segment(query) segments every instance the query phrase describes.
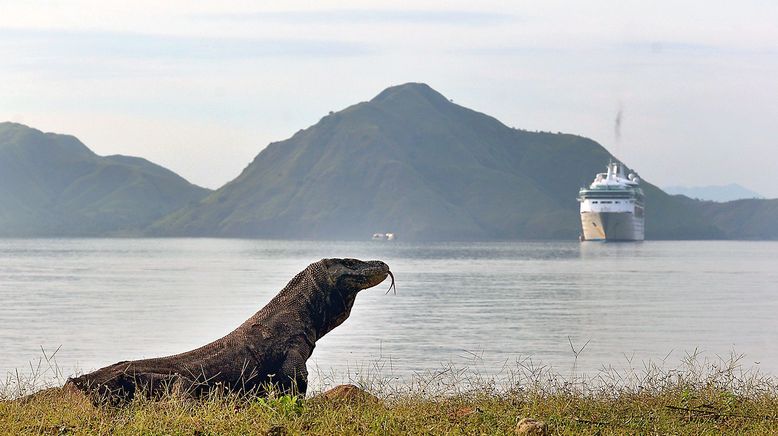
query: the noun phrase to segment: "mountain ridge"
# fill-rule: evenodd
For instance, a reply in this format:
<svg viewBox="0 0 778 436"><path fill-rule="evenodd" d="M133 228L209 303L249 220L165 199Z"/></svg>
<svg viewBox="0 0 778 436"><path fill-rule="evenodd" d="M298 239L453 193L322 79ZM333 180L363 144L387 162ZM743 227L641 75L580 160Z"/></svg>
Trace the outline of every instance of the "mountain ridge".
<svg viewBox="0 0 778 436"><path fill-rule="evenodd" d="M684 195L691 198L703 201L708 201L725 202L743 199L764 199L764 196L754 191L735 183L731 183L726 185L688 186L668 186L662 189L672 195Z"/></svg>
<svg viewBox="0 0 778 436"><path fill-rule="evenodd" d="M387 88L372 98L325 116L317 123L282 141L274 142L259 153L237 178L210 194L197 205L188 206L158 221L151 229L152 235L314 239L364 239L374 232L392 231L409 240L575 239L580 231L575 188L588 184L612 157L599 143L576 135L533 132L510 128L493 117L455 104L426 84L410 83ZM705 223L700 211L690 210L673 214L668 211L686 204L684 199L670 197L649 183L643 184L648 196L657 198L655 209L648 209L647 234L656 240L689 234L696 238L723 238L721 231Z"/></svg>

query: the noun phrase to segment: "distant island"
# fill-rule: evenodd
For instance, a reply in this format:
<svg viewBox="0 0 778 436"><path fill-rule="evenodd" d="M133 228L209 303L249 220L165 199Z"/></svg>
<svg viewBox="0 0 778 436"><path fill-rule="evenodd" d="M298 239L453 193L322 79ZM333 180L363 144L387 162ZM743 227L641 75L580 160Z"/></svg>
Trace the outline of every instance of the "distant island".
<svg viewBox="0 0 778 436"><path fill-rule="evenodd" d="M73 136L44 133L18 123L0 123L0 202L0 237L91 236L175 236L339 240L366 240L377 232L390 232L407 241L576 239L581 230L575 193L613 158L604 147L590 139L571 134L532 132L508 127L492 117L455 104L426 84L408 83L386 89L372 99L324 116L318 123L262 150L238 177L213 192L196 186L170 171L138 157L96 155ZM681 195L670 195L646 181L646 239L778 239L778 200L747 199L724 203L700 201Z"/></svg>

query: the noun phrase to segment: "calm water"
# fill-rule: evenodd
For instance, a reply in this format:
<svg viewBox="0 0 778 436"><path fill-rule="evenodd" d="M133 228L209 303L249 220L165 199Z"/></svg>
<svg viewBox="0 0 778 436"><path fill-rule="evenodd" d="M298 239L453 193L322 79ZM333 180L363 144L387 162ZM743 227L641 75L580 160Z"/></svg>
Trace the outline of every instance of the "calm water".
<svg viewBox="0 0 778 436"><path fill-rule="evenodd" d="M0 240L0 374L26 370L42 356L41 347L50 353L59 348L55 360L66 376L123 360L166 355L189 350L226 334L264 305L292 276L313 261L326 257L351 257L386 260L397 278L397 295L384 295L388 282L359 295L350 319L318 343L308 369L339 382L381 366L382 375L402 378L453 363L491 373L527 357L565 373L574 362L570 341L578 348L589 342L578 358L577 369L592 372L604 366L624 367L629 357L637 367L644 361L677 363L687 352L698 350L709 356L744 353L743 365L778 375L778 242L648 242L632 244L566 243L500 243L415 245L398 242L332 243L240 240L184 239L133 240L79 239L74 240Z"/></svg>

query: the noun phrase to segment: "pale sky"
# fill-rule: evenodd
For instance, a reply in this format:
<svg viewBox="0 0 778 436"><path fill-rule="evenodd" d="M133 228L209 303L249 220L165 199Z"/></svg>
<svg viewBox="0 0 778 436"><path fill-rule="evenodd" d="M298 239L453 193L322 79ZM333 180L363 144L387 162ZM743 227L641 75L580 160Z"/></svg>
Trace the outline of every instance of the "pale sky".
<svg viewBox="0 0 778 436"><path fill-rule="evenodd" d="M661 186L738 183L769 197L778 196L778 2L772 1L483 1L310 1L244 2L134 1L120 6L104 1L0 1L0 121L17 121L45 131L74 134L97 153L141 156L173 170L194 183L215 189L235 177L262 148L318 121L324 114L370 98L388 86L411 81L425 82L459 104L481 111L517 128L581 134L601 143L650 181ZM614 136L614 120L620 107L623 112L620 144Z"/></svg>

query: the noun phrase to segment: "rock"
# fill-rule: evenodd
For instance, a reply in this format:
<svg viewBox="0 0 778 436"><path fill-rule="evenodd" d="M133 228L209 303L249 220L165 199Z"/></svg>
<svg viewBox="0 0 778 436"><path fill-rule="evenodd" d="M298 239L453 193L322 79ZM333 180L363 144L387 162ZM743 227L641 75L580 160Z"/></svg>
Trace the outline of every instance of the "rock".
<svg viewBox="0 0 778 436"><path fill-rule="evenodd" d="M548 434L547 426L544 422L540 421L530 418L522 418L518 423L516 427L516 435L537 436L547 436Z"/></svg>
<svg viewBox="0 0 778 436"><path fill-rule="evenodd" d="M316 400L321 400L333 402L352 403L376 403L380 401L377 397L362 389L352 384L345 384L343 385L339 385L313 398Z"/></svg>

